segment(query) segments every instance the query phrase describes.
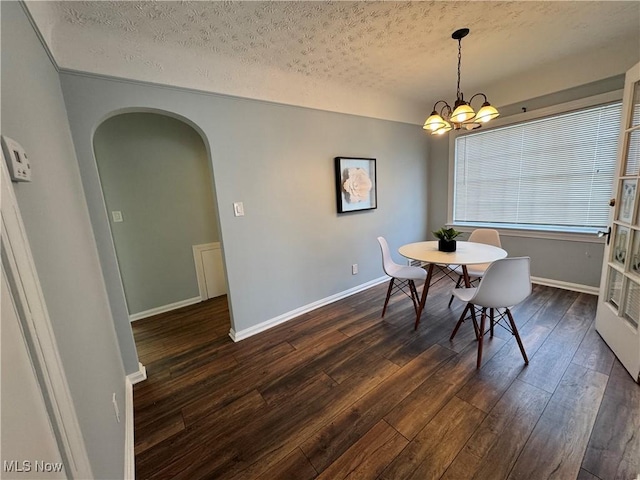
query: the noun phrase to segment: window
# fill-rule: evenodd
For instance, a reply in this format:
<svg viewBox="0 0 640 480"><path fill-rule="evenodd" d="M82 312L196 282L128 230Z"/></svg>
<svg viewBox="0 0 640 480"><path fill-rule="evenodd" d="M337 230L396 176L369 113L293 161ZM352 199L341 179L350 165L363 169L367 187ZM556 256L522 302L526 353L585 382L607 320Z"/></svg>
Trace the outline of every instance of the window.
<svg viewBox="0 0 640 480"><path fill-rule="evenodd" d="M607 225L616 161L616 151L620 128L621 102L584 109L461 136L455 139L455 165L453 219L454 225L487 226L534 230L570 232L592 232Z"/></svg>

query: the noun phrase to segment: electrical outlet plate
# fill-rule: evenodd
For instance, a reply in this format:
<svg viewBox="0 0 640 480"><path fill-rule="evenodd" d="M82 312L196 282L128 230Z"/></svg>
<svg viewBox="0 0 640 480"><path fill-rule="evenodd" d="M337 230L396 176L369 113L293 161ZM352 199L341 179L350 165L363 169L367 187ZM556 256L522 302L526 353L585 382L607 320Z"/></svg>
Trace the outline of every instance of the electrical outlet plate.
<svg viewBox="0 0 640 480"><path fill-rule="evenodd" d="M23 147L19 143L12 139L3 135L2 138L2 147L7 164L11 180L15 182L31 182L31 168L29 160Z"/></svg>

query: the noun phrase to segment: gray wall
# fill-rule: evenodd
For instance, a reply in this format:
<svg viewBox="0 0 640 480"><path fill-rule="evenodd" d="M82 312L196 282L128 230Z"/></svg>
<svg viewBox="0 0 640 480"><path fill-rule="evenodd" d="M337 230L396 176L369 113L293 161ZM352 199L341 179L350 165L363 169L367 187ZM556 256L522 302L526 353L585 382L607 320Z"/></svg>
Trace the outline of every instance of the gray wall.
<svg viewBox="0 0 640 480"><path fill-rule="evenodd" d="M532 260L531 267L532 276L554 281L565 282L592 287L599 287L604 248L604 244L587 241L566 241L547 238L531 238L519 236L511 236L507 233L501 233L502 246L508 251L510 256L530 256ZM447 222L449 157L450 139L446 137L432 137L430 143L430 158L428 190L429 194L429 231L435 230ZM530 111L620 89L624 87L624 74L612 78L545 96L523 101L517 104L500 107L501 118L520 113L524 107ZM523 91L526 91L526 85L522 85Z"/></svg>
<svg viewBox="0 0 640 480"><path fill-rule="evenodd" d="M218 222L214 199L208 156L201 137L191 126L171 117L149 113L130 113L110 118L98 127L94 139L94 149L108 213L121 210L124 222L116 222L110 217L112 232L130 315L199 296L192 246L219 241Z"/></svg>
<svg viewBox="0 0 640 480"><path fill-rule="evenodd" d="M92 148L93 132L105 117L124 111L139 110L169 112L193 125L202 135L211 158L234 330L240 331L382 276L379 247L375 239L380 234L387 236L393 247L425 238L427 211L427 139L419 126L410 125L327 112L63 72L61 79L81 172L108 288L117 293L119 280L112 277L116 258L107 240L109 227ZM379 209L339 216L336 212L333 161L334 156L377 157ZM232 203L244 201L245 217L234 217ZM360 273L353 277L350 266L358 262ZM118 316L115 328L129 328Z"/></svg>
<svg viewBox="0 0 640 480"><path fill-rule="evenodd" d="M124 470L124 423L117 423L111 403L112 393L116 393L120 410L124 412L124 371L105 290L104 283L72 141L58 75L38 40L18 2L1 2L1 36L2 48L1 97L2 133L21 143L30 157L33 174L33 183L16 185L15 190L71 393L73 398L94 474L98 478L121 478Z"/></svg>

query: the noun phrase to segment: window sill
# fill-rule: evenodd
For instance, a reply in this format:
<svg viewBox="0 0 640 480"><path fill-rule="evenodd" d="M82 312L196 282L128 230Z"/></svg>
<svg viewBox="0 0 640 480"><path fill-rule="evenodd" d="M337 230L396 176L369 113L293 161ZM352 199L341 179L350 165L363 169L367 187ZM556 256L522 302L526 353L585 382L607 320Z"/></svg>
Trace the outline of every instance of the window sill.
<svg viewBox="0 0 640 480"><path fill-rule="evenodd" d="M462 232L470 232L477 228L491 228L497 230L501 236L510 237L549 239L555 240L604 244L605 239L597 236L598 228L582 228L568 229L565 227L542 227L534 229L528 229L507 224L501 224L474 222L465 222L463 223L447 223L447 227L452 227Z"/></svg>

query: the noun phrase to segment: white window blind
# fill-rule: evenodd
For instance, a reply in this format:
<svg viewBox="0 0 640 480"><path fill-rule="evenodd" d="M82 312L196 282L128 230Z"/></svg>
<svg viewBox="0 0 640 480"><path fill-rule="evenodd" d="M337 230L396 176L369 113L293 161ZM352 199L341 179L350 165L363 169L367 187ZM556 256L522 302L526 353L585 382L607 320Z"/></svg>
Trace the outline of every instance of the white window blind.
<svg viewBox="0 0 640 480"><path fill-rule="evenodd" d="M611 196L620 126L621 103L614 103L461 136L455 140L455 167L453 219L457 225L491 224L513 228L570 231L586 231L607 226L609 211L608 202Z"/></svg>

